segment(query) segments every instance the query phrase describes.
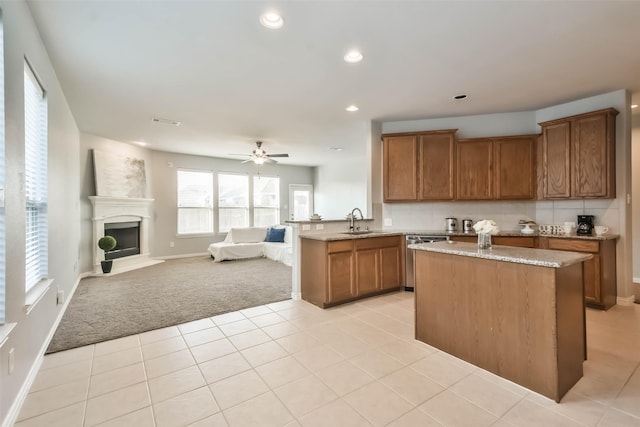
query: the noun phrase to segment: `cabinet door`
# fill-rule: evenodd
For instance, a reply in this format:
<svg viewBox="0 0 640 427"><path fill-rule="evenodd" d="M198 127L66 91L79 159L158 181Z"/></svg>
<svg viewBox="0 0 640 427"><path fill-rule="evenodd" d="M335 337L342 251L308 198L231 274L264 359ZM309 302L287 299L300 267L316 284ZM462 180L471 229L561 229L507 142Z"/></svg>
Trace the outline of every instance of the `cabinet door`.
<svg viewBox="0 0 640 427"><path fill-rule="evenodd" d="M600 255L594 254L593 258L584 262L583 267L585 299L587 303L602 304L600 273Z"/></svg>
<svg viewBox="0 0 640 427"><path fill-rule="evenodd" d="M542 139L543 171L543 198L569 198L571 195L570 172L570 148L571 144L570 133L571 126L569 121L542 127L542 131L543 135Z"/></svg>
<svg viewBox="0 0 640 427"><path fill-rule="evenodd" d="M380 249L381 263L381 289L389 289L399 287L402 285L402 275L401 270L402 266L401 255L401 249L397 247L389 247Z"/></svg>
<svg viewBox="0 0 640 427"><path fill-rule="evenodd" d="M572 133L573 149L573 197L614 197L609 192L609 171L610 155L609 146L614 143L608 141L607 114L599 114L576 119L573 123Z"/></svg>
<svg viewBox="0 0 640 427"><path fill-rule="evenodd" d="M417 135L405 135L403 136L388 136L383 139L383 175L384 197L385 201L393 201L416 200L418 195L417 184Z"/></svg>
<svg viewBox="0 0 640 427"><path fill-rule="evenodd" d="M452 200L454 197L455 145L454 131L448 131L446 132L420 135L419 140L419 161L418 170L420 175L419 200Z"/></svg>
<svg viewBox="0 0 640 427"><path fill-rule="evenodd" d="M492 159L493 153L491 140L479 139L475 140L470 139L457 141L457 199L464 200L484 200L493 198L493 186Z"/></svg>
<svg viewBox="0 0 640 427"><path fill-rule="evenodd" d="M353 277L353 252L341 252L328 254L329 303L332 303L353 298L356 294Z"/></svg>
<svg viewBox="0 0 640 427"><path fill-rule="evenodd" d="M536 136L528 136L526 137L497 139L493 140L495 171L495 195L497 199L533 199L535 196L535 186L536 178L535 174Z"/></svg>
<svg viewBox="0 0 640 427"><path fill-rule="evenodd" d="M366 250L360 250L356 251L356 277L357 295L359 296L379 291L380 289L380 249L368 249Z"/></svg>

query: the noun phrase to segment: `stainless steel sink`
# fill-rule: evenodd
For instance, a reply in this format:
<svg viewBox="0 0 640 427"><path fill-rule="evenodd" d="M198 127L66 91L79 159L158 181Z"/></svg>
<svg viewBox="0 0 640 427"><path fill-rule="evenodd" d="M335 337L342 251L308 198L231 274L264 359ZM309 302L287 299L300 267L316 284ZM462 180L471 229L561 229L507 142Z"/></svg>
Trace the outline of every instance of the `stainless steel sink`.
<svg viewBox="0 0 640 427"><path fill-rule="evenodd" d="M353 231L343 232L340 234L356 235L360 235L372 233L372 231L370 230L363 230L361 231Z"/></svg>

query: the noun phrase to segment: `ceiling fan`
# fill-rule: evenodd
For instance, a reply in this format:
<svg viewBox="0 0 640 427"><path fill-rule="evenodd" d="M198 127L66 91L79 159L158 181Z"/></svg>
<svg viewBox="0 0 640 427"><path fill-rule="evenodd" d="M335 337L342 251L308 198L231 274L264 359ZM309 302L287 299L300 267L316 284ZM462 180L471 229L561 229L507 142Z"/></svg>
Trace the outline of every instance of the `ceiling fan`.
<svg viewBox="0 0 640 427"><path fill-rule="evenodd" d="M252 161L256 164L259 165L266 163L274 164L279 162L271 158L276 157L289 157L289 154L269 154L262 148L262 141L257 141L256 144L258 148L254 149L250 155L240 154L233 154L231 155L246 156L251 157L241 163L246 163Z"/></svg>

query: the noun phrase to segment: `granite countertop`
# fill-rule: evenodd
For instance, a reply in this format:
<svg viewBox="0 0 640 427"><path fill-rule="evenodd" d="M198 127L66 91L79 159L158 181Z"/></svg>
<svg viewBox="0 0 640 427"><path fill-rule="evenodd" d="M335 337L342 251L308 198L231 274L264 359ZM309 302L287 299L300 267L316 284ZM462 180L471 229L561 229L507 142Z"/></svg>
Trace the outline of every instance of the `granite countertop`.
<svg viewBox="0 0 640 427"><path fill-rule="evenodd" d="M501 231L494 236L517 237L542 237L568 239L595 240L610 240L619 238L619 234L613 234L607 233L601 236L594 235L579 235L572 233L568 235L562 234L552 234L535 232L530 234L523 233L518 230L509 230L505 231ZM469 236L474 237L478 235L474 232L467 233L460 231L452 232L448 232L441 230L411 230L407 229L403 230L392 230L401 232L406 235L419 234L433 236Z"/></svg>
<svg viewBox="0 0 640 427"><path fill-rule="evenodd" d="M371 231L366 233L360 234L349 234L346 232L336 232L318 233L300 234L299 238L307 239L324 241L328 241L347 240L369 238L376 237L393 236L404 235L405 233L396 231L392 232L382 231Z"/></svg>
<svg viewBox="0 0 640 427"><path fill-rule="evenodd" d="M532 265L537 266L555 268L562 268L580 262L593 258L592 254L563 251L513 247L507 246L493 245L491 249L483 250L478 249L477 244L473 243L447 241L443 242L425 243L409 245L408 249L420 250L462 256Z"/></svg>

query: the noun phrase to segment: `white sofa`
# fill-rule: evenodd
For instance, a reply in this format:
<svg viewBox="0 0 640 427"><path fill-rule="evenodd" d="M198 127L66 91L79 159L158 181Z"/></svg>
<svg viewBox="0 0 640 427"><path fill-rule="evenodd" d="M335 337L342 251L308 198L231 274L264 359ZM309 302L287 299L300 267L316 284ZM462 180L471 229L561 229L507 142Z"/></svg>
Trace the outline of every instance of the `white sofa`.
<svg viewBox="0 0 640 427"><path fill-rule="evenodd" d="M245 227L241 228L231 228L223 242L213 243L209 245L208 251L215 262L230 260L264 257L280 262L288 266L292 265L292 235L291 227L272 227L274 228L285 228L284 242L265 242L268 227Z"/></svg>

